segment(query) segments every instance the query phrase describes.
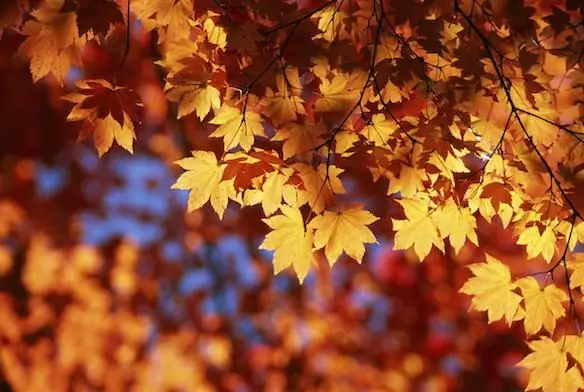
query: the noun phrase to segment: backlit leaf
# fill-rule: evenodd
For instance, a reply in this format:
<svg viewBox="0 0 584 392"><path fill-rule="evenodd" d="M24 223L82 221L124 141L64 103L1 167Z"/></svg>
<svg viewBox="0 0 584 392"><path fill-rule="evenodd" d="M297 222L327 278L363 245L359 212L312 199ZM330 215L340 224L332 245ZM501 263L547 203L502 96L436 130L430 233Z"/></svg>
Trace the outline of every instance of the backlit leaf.
<svg viewBox="0 0 584 392"><path fill-rule="evenodd" d="M394 249L408 249L412 246L417 256L422 260L429 254L433 246L444 252L444 244L442 239L439 235L436 224L432 219L429 212L429 201L421 199L406 199L398 201L404 209L406 219L402 220L392 219L393 225L393 229L395 232Z"/></svg>
<svg viewBox="0 0 584 392"><path fill-rule="evenodd" d="M529 346L532 352L520 362L516 365L532 370L527 390L536 390L540 388L545 392L561 391L564 392L576 392L584 386L584 381L580 372L575 366L568 370L568 359L565 345L563 341L555 342L551 339L544 336L537 340L530 342Z"/></svg>
<svg viewBox="0 0 584 392"><path fill-rule="evenodd" d="M314 237L314 245L316 249L325 248L325 253L330 265L333 265L341 254L343 252L360 263L365 252L364 244L377 242L375 237L367 226L379 219L369 212L358 207L354 207L335 212L325 211L324 214L316 217L310 222L310 227L316 230Z"/></svg>
<svg viewBox="0 0 584 392"><path fill-rule="evenodd" d="M272 229L266 236L259 249L274 250L274 257L273 262L275 275L291 265L294 269L300 282L302 283L314 261L314 256L312 251L313 243L313 237L310 231L306 231L303 219L300 210L296 208L284 205L280 208L283 214L276 215L270 218L262 220Z"/></svg>
<svg viewBox="0 0 584 392"><path fill-rule="evenodd" d="M526 333L531 334L535 334L539 332L542 327L552 334L555 329L557 320L565 315L566 311L562 303L568 300L567 294L554 285L547 285L543 289L533 277L527 277L518 280L516 283L520 289L525 302L525 314L524 325Z"/></svg>
<svg viewBox="0 0 584 392"><path fill-rule="evenodd" d="M517 286L512 280L509 268L500 261L489 255L486 255L486 262L482 263L476 263L469 266L475 276L469 279L459 291L472 296L472 307L480 311L487 311L489 323L505 318L506 322L510 324L520 316L522 311L520 304L522 300L521 296L514 292Z"/></svg>
<svg viewBox="0 0 584 392"><path fill-rule="evenodd" d="M180 176L172 187L174 189L190 190L188 202L188 210L192 211L200 208L205 204L210 201L213 208L219 217L221 218L227 206L229 198L235 198L235 191L232 181L222 181L223 173L225 169L225 165L219 163L214 153L205 151L192 151L192 157L182 159L176 163L187 171Z"/></svg>
<svg viewBox="0 0 584 392"><path fill-rule="evenodd" d="M236 147L241 146L244 151L249 151L254 143L255 136L265 136L262 120L259 114L249 110L243 115L238 108L225 105L216 113L216 116L208 123L216 125L221 125L209 136L214 137L222 137L224 144L224 150L228 151Z"/></svg>

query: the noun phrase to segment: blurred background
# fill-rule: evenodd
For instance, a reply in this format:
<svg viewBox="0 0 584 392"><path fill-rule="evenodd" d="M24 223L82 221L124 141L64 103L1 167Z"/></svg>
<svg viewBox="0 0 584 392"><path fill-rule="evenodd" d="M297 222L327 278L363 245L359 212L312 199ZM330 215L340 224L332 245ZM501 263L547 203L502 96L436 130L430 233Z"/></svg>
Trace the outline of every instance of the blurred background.
<svg viewBox="0 0 584 392"><path fill-rule="evenodd" d="M73 69L65 87L46 79L33 85L27 63L13 56L23 37L7 30L0 41L0 369L1 391L189 391L520 391L526 378L514 365L527 353L522 332L503 323L487 324L485 315L469 311L469 298L456 292L470 275L464 264L482 260L485 251L508 262L525 257L499 225L479 224L481 250L469 244L457 256L450 249L445 257L434 251L422 265L410 252L392 252L390 226L378 245L370 246L362 265L343 259L331 270L325 262L300 285L289 270L273 277L270 253L256 250L267 230L255 208L241 210L232 204L221 222L209 208L186 215L186 193L169 189L181 171L173 163L194 149L219 150L221 141L208 139L208 132L192 114L177 122L176 108L168 105L161 88L164 75L152 62L158 58L155 39L135 25L129 57L118 80L137 91L145 103L146 119L139 130L134 156L116 146L100 160L90 141L76 144L79 124L65 122L70 104L58 98L81 78L108 78L116 71L124 44L124 31L119 31L101 46L90 44L83 57L84 69ZM356 168L342 177L357 199L362 195L388 216L395 206L387 202L384 185L374 184Z"/></svg>

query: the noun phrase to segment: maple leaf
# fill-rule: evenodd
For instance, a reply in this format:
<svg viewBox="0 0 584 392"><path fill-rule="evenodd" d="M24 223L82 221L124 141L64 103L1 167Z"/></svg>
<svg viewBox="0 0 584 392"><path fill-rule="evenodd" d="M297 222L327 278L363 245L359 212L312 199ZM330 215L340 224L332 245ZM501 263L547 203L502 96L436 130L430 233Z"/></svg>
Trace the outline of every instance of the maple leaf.
<svg viewBox="0 0 584 392"><path fill-rule="evenodd" d="M546 286L542 289L537 281L532 277L524 277L515 282L520 289L525 303L525 313L524 326L527 334L535 334L539 332L542 327L552 334L555 329L556 320L564 316L566 311L564 307L561 303L568 300L568 296L565 292L554 285L550 285Z"/></svg>
<svg viewBox="0 0 584 392"><path fill-rule="evenodd" d="M436 223L442 238L449 238L451 244L458 254L468 238L474 244L478 246L478 240L476 232L477 225L476 220L468 207L461 207L456 205L452 198L445 203L442 209L438 210L433 214L433 218Z"/></svg>
<svg viewBox="0 0 584 392"><path fill-rule="evenodd" d="M77 82L78 92L68 94L62 98L75 103L67 118L68 121L84 121L79 137L80 141L92 134L94 143L100 157L109 150L114 140L123 148L132 153L133 149L133 140L136 139L134 125L140 122L141 115L143 105L138 95L128 88L116 86L102 79L82 80Z"/></svg>
<svg viewBox="0 0 584 392"><path fill-rule="evenodd" d="M473 264L468 267L475 276L469 279L460 290L461 293L472 295L472 307L480 311L487 311L488 320L489 324L504 317L508 324L509 324L521 317L523 309L519 306L522 300L521 296L514 292L517 286L512 280L509 268L497 259L487 254L486 257L486 262Z"/></svg>
<svg viewBox="0 0 584 392"><path fill-rule="evenodd" d="M382 147L388 147L387 143L391 135L397 130L398 126L394 122L390 120L385 118L384 114L374 114L370 122L363 128L362 133L366 136L369 141L373 142L374 145Z"/></svg>
<svg viewBox="0 0 584 392"><path fill-rule="evenodd" d="M322 38L328 41L334 41L336 37L343 25L342 22L346 15L345 13L337 8L335 4L324 9L316 14L315 13L315 17L319 18L318 29L323 33L314 38Z"/></svg>
<svg viewBox="0 0 584 392"><path fill-rule="evenodd" d="M177 180L172 186L173 189L190 190L188 201L188 210L189 212L200 208L210 200L211 205L219 217L222 218L230 198L234 199L236 196L233 181L222 181L223 175L226 165L218 162L214 153L206 151L192 151L193 157L184 158L176 162L179 166L186 170Z"/></svg>
<svg viewBox="0 0 584 392"><path fill-rule="evenodd" d="M240 145L244 151L249 151L254 143L254 136L266 136L264 130L261 117L259 114L246 109L245 115L241 113L240 109L227 105L223 105L217 112L215 117L208 123L216 125L221 125L209 136L214 137L223 137L224 145L224 151L228 151Z"/></svg>
<svg viewBox="0 0 584 392"><path fill-rule="evenodd" d="M320 213L325 209L329 202L334 201L334 194L343 194L346 192L341 181L338 176L344 171L334 165L320 164L316 170L309 165L298 163L291 166L299 172L306 192L309 205L315 213Z"/></svg>
<svg viewBox="0 0 584 392"><path fill-rule="evenodd" d="M574 225L573 231L570 224L570 228L566 229L568 234L566 235L570 237L569 244L569 249L573 251L578 243L584 243L584 222L580 222L580 223ZM570 230L572 230L572 234L571 235L569 234Z"/></svg>
<svg viewBox="0 0 584 392"><path fill-rule="evenodd" d="M390 178L387 194L400 193L406 198L411 198L419 191L424 189L424 182L427 178L426 171L417 169L406 164L402 164L400 168L400 175L396 178L390 173L388 173L389 180Z"/></svg>
<svg viewBox="0 0 584 392"><path fill-rule="evenodd" d="M24 35L28 36L18 49L20 55L30 60L30 68L32 76L35 82L50 74L62 85L72 65L81 66L80 53L80 47L85 44L85 38L79 37L76 14L72 12L60 12L64 0L46 0L41 7L31 12L33 19L24 23L21 30Z"/></svg>
<svg viewBox="0 0 584 392"><path fill-rule="evenodd" d="M344 209L338 212L325 211L324 214L316 217L310 222L309 226L315 230L314 241L315 249L325 248L325 254L331 266L334 264L343 251L349 256L360 263L365 252L364 244L369 243L375 243L376 239L370 229L366 227L379 219L369 212L359 206Z"/></svg>
<svg viewBox="0 0 584 392"><path fill-rule="evenodd" d="M534 140L538 145L542 145L548 147L552 145L557 140L559 133L556 126L532 116L523 115L522 118L523 123L526 128L531 130L531 134ZM545 110L540 110L535 114L549 121L553 121L558 114L555 110L547 109Z"/></svg>
<svg viewBox="0 0 584 392"><path fill-rule="evenodd" d="M227 31L227 49L235 51L239 53L247 53L251 55L258 55L258 45L262 40L262 35L258 32L256 24L250 21L248 21L241 25L232 25Z"/></svg>
<svg viewBox="0 0 584 392"><path fill-rule="evenodd" d="M580 365L580 366L584 365L584 335L581 334L576 336L572 335L567 335L559 339L564 340L566 350Z"/></svg>
<svg viewBox="0 0 584 392"><path fill-rule="evenodd" d="M472 212L479 211L486 221L490 223L495 214L499 216L504 228L508 227L515 212L517 202L520 202L520 198L516 192L509 191L504 185L497 182L493 182L483 186L476 184L472 184L466 192L465 197Z"/></svg>
<svg viewBox="0 0 584 392"><path fill-rule="evenodd" d="M203 29L205 32L210 43L217 45L220 49L225 49L227 45L227 33L224 27L215 23L211 17L217 15L213 13L209 13L209 17L203 22Z"/></svg>
<svg viewBox="0 0 584 392"><path fill-rule="evenodd" d="M504 204L511 205L512 197L509 189L504 184L496 182L492 182L484 186L481 193L480 198L483 199L490 199L491 203L495 210L499 210L502 203Z"/></svg>
<svg viewBox="0 0 584 392"><path fill-rule="evenodd" d="M265 181L262 186L262 207L265 215L269 216L275 212L280 207L283 195L285 185L294 170L290 168L282 168L282 169L274 171L266 175Z"/></svg>
<svg viewBox="0 0 584 392"><path fill-rule="evenodd" d="M570 287L573 288L584 287L584 255L580 254L575 254L573 260L568 261L567 267L572 270L570 278Z"/></svg>
<svg viewBox="0 0 584 392"><path fill-rule="evenodd" d="M106 36L111 30L113 25L119 23L124 23L124 18L117 3L113 0L65 0L60 10L62 12L75 12L77 15L77 24L80 36L85 34L91 31L94 35Z"/></svg>
<svg viewBox="0 0 584 392"><path fill-rule="evenodd" d="M536 390L540 388L545 392L576 392L584 386L584 382L579 370L575 367L568 369L568 361L566 348L564 341L555 342L549 338L544 336L539 339L528 343L531 353L516 365L530 369L531 373L526 390Z"/></svg>
<svg viewBox="0 0 584 392"><path fill-rule="evenodd" d="M327 132L322 123L306 123L300 124L292 122L277 128L276 134L271 140L278 141L284 141L283 150L282 148L284 160L299 154L308 152L323 143L322 136Z"/></svg>
<svg viewBox="0 0 584 392"><path fill-rule="evenodd" d="M266 111L267 116L271 118L273 122L276 126L289 121L296 121L299 114L306 114L306 111L304 107L304 101L301 97L279 93L269 99Z"/></svg>
<svg viewBox="0 0 584 392"><path fill-rule="evenodd" d="M321 92L320 99L314 104L315 112L331 112L348 110L357 101L359 90L352 90L348 88L349 78L344 75L337 75L330 82L326 79L321 80L320 90Z"/></svg>
<svg viewBox="0 0 584 392"><path fill-rule="evenodd" d="M212 109L218 109L221 105L220 93L218 89L209 84L196 82L191 84L186 84L177 86L169 83L165 89L166 94L168 99L173 102L180 102L179 105L177 118L181 118L191 113L195 112L198 118L202 121ZM171 83L176 82L175 78Z"/></svg>
<svg viewBox="0 0 584 392"><path fill-rule="evenodd" d="M194 0L133 0L131 4L132 11L144 22L147 29L151 30L158 26L159 42L166 40L172 41L184 37L188 37L191 26L194 22L192 18L193 12Z"/></svg>
<svg viewBox="0 0 584 392"><path fill-rule="evenodd" d="M383 102L387 102L396 103L402 102L403 98L407 98L402 90L390 81L388 81L381 92L381 97L383 100Z"/></svg>
<svg viewBox="0 0 584 392"><path fill-rule="evenodd" d="M189 84L199 84L203 82L208 82L212 74L213 68L207 57L202 51L202 46L199 38L187 39L182 38L164 44L168 49L164 54L163 60L156 63L169 69L169 73L166 79L168 84L174 85ZM170 88L165 85L165 89Z"/></svg>
<svg viewBox="0 0 584 392"><path fill-rule="evenodd" d="M403 207L406 218L405 220L399 220L392 218L393 228L395 232L394 245L394 249L398 250L403 249L408 249L413 246L415 252L421 261L430 253L430 251L434 245L444 253L444 244L439 234L436 226L429 214L429 201L422 199L404 199L397 202Z"/></svg>
<svg viewBox="0 0 584 392"><path fill-rule="evenodd" d="M524 230L520 235L517 241L517 245L526 245L527 254L529 258L534 258L541 254L545 260L549 263L555 254L556 246L556 236L552 228L547 225L541 234L538 225L534 225Z"/></svg>
<svg viewBox="0 0 584 392"><path fill-rule="evenodd" d="M273 250L274 254L273 262L274 266L274 273L277 274L289 266L293 267L301 284L307 275L311 265L315 262L313 252L313 237L311 231L306 231L301 212L298 208L282 205L280 208L283 214L274 216L263 220L272 230L265 238L259 249Z"/></svg>
<svg viewBox="0 0 584 392"><path fill-rule="evenodd" d="M448 81L449 78L455 78L461 76L461 69L454 66L453 67L453 63L441 57L437 54L429 54L429 59L428 63L434 66L429 67L428 77L435 81Z"/></svg>
<svg viewBox="0 0 584 392"><path fill-rule="evenodd" d="M439 153L434 152L429 159L429 163L435 166L443 177L448 178L454 184L454 173L467 173L470 171L465 165L461 158L461 157L453 155L452 153L448 153L444 159Z"/></svg>
<svg viewBox="0 0 584 392"><path fill-rule="evenodd" d="M261 187L261 178L267 174L274 171L279 167L287 165L286 163L277 157L277 153L272 154L268 152L264 152L257 149L250 153L238 152L226 154L224 161L227 165L224 175L224 180L230 179L234 178L234 185L237 191L248 190ZM260 196L258 203L262 200Z"/></svg>
<svg viewBox="0 0 584 392"><path fill-rule="evenodd" d="M352 148L359 140L358 134L352 131L342 130L336 134L334 141L334 152L340 155L347 157L353 155L355 151L350 151Z"/></svg>

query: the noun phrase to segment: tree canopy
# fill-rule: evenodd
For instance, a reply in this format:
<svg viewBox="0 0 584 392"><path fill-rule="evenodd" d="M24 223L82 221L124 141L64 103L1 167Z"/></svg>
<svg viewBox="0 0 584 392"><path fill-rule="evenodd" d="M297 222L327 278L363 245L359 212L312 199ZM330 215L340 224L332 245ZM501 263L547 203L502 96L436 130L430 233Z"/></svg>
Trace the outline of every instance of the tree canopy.
<svg viewBox="0 0 584 392"><path fill-rule="evenodd" d="M584 390L584 337L581 333L584 257L578 251L584 241L584 3L578 0L130 0L4 0L0 6L1 62L5 71L29 69L2 79L3 100L20 111L0 110L2 121L11 127L2 138L13 138L2 147L4 156L40 155L49 162L64 145L71 155L89 143L103 161L122 151L147 150L173 170L173 189L189 191L183 207L202 232L202 222L215 222L200 241L213 241L228 231L248 238L253 252L272 251L273 274L294 273L300 285L311 276L323 283L345 257L360 264L381 242L423 263L453 262L444 268L462 272L445 284L484 316L484 323L502 322L522 333L529 349L514 362L529 371L526 390L573 391ZM58 339L84 339L65 328L90 328L91 318L109 312L108 297L90 282L77 286L75 281L102 270L102 260L68 231L61 239L68 256L51 247L44 236L20 234L24 255L7 245L0 272L4 274L7 305L23 290L38 302L10 315L22 327L0 329L3 339L18 343L23 329L49 316L40 297L78 297L95 304L95 312L82 318L87 326L63 322ZM146 344L146 325L129 298L139 291L143 302L153 304L156 273L147 272L148 280L135 281L140 265L135 247L123 239L108 251L111 273L102 283L129 301L102 331L126 342L115 361L131 363ZM23 222L36 219L9 178L27 175L21 164L11 166L3 185L7 200L4 238ZM113 392L126 382L144 391L148 382L119 374L111 385L100 384L106 359L96 356L79 381L60 379L65 390L88 381ZM17 390L36 390L14 369L45 354L22 359L17 349L2 352L4 372ZM209 361L224 367L228 350L217 321L205 321L213 352ZM190 337L176 333L176 344L156 343L161 360L174 361ZM322 331L322 344L333 338L334 312L320 322L316 312L306 314ZM73 350L60 358L62 367L82 366ZM47 116L33 106L50 112L51 125L11 117ZM159 386L152 390L199 388L204 382L194 378L192 384ZM31 278L27 268L46 269L45 278ZM402 391L395 380L377 388ZM62 257L70 257L72 265L59 268ZM350 273L359 274L365 266L353 266ZM126 325L127 331L115 331L117 322ZM67 143L74 132L80 145ZM41 84L44 96L31 93ZM56 270L68 277L57 282Z"/></svg>

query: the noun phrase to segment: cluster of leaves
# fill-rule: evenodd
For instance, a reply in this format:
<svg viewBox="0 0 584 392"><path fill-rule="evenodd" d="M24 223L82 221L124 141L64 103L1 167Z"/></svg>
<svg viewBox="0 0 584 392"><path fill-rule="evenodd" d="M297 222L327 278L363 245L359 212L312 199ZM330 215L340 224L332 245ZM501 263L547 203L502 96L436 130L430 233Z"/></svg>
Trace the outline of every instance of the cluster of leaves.
<svg viewBox="0 0 584 392"><path fill-rule="evenodd" d="M260 211L269 230L260 248L274 251L274 272L293 267L301 283L323 254L331 266L344 253L360 263L367 245L381 237L393 237L394 249L412 249L421 261L434 250L460 252L464 247L481 246L480 228L490 224L507 228L515 243L525 247L526 257L549 263L539 272L513 280L506 266L491 259L471 267L475 276L461 290L473 296L473 307L487 311L489 322L503 318L509 323L522 320L527 334L546 333L529 344L534 352L520 363L533 370L528 389L576 391L584 386L578 336L556 334L556 320L569 315L579 336L579 320L576 310L581 278L574 250L584 239L582 186L584 58L582 4L578 1L493 0L413 1L262 1L128 0L125 15L113 1L48 0L35 4L9 2L0 24L26 36L17 52L28 61L34 82L48 76L63 84L72 66L83 67L80 55L87 45L106 44L118 26L127 32L120 66L106 79L79 80L78 90L64 97L76 104L68 119L82 122L81 139L91 135L100 156L110 149L114 141L131 152L142 113L139 96L117 80L130 53L133 19L156 37L167 100L178 103L176 118L197 122L199 133L221 141L223 148L194 149L191 156L177 162L185 170L173 187L190 190L189 212L209 204L221 219L231 202ZM563 279L541 286L534 276L553 277L560 270ZM377 184L375 196L361 191L358 180Z"/></svg>

